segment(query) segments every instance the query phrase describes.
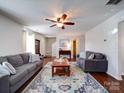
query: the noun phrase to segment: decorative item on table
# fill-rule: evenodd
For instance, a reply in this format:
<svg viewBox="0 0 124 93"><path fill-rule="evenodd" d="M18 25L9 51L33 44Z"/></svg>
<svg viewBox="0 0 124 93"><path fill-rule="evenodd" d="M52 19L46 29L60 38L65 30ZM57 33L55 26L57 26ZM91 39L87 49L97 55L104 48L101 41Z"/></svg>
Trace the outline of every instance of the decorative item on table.
<svg viewBox="0 0 124 93"><path fill-rule="evenodd" d="M55 59L54 62L61 62L59 63L63 62L63 59Z"/></svg>
<svg viewBox="0 0 124 93"><path fill-rule="evenodd" d="M54 59L54 62L61 62L59 63L67 62L69 65L69 62L67 58L63 56L59 56L61 57L57 59Z"/></svg>
<svg viewBox="0 0 124 93"><path fill-rule="evenodd" d="M60 60L62 60L64 62L68 62L68 61L67 57L63 56L60 56Z"/></svg>

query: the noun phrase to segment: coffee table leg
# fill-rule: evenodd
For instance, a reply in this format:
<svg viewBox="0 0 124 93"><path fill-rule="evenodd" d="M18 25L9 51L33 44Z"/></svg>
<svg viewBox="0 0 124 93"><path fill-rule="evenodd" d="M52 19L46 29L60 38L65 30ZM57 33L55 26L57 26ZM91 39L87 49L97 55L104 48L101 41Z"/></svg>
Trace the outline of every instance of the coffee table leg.
<svg viewBox="0 0 124 93"><path fill-rule="evenodd" d="M68 76L70 76L70 67L68 67Z"/></svg>

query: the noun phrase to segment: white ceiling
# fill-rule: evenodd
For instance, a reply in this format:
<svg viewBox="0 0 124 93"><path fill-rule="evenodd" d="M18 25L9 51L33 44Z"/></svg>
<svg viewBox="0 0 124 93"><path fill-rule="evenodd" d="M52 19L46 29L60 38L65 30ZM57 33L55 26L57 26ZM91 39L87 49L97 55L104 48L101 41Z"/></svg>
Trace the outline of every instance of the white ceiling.
<svg viewBox="0 0 124 93"><path fill-rule="evenodd" d="M115 14L123 9L124 9L124 0L123 0L117 5L109 5L107 6L105 5L108 0L0 0L0 11L5 15L11 18L19 23L24 24L22 25L27 26L32 29L48 36L50 35L54 36L58 34L62 34L64 33L76 35L82 34L87 31L91 29L102 22ZM61 30L61 29L56 27L50 28L49 26L53 23L43 20L46 18L54 18L61 15L62 13L66 13L69 17L68 16L68 20L75 22L75 25L73 26L66 26L66 28L65 30Z"/></svg>

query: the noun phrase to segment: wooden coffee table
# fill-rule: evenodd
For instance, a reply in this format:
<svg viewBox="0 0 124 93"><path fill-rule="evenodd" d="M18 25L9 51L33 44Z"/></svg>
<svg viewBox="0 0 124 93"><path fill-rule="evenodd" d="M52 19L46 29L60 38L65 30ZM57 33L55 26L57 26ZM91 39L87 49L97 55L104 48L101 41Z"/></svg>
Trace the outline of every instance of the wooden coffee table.
<svg viewBox="0 0 124 93"><path fill-rule="evenodd" d="M70 64L69 64L66 62L53 62L52 65L52 77L55 75L63 75L70 76Z"/></svg>

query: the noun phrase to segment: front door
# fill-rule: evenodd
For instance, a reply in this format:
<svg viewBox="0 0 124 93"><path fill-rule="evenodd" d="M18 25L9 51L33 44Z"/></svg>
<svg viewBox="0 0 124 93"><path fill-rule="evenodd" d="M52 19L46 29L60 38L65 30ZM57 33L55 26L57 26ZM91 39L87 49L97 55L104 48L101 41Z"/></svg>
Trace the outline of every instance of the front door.
<svg viewBox="0 0 124 93"><path fill-rule="evenodd" d="M40 54L40 40L35 39L35 52L36 54Z"/></svg>

